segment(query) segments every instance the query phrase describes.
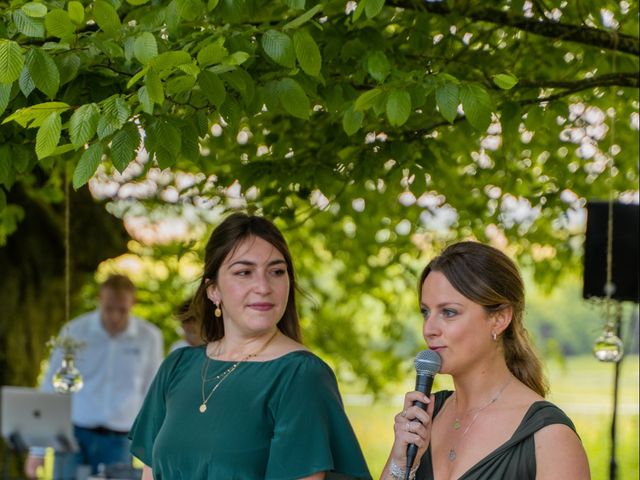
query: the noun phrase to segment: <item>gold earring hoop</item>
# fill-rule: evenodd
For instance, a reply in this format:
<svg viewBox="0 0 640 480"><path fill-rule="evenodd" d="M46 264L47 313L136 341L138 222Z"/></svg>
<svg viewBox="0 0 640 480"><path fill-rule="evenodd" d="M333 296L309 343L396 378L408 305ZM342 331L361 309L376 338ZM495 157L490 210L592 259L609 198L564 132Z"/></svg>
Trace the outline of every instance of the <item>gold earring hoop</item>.
<svg viewBox="0 0 640 480"><path fill-rule="evenodd" d="M216 307L214 311L214 315L216 319L218 319L222 317L222 312L220 308L220 302L216 302L215 305Z"/></svg>

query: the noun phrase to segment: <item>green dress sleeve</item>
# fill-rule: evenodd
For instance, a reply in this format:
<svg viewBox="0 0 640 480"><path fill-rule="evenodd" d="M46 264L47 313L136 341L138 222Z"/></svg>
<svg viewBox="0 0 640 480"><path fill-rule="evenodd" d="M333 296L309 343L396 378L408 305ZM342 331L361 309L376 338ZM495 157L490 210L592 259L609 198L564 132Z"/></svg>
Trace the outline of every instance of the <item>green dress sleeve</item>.
<svg viewBox="0 0 640 480"><path fill-rule="evenodd" d="M320 359L313 354L309 354L288 371L287 378L271 406L274 419L274 429L265 479L271 480L282 480L297 479L320 471L329 472L326 478L371 478L358 442L344 411L336 380L332 370Z"/></svg>
<svg viewBox="0 0 640 480"><path fill-rule="evenodd" d="M170 354L162 363L148 391L142 406L129 433L129 438L131 442L131 454L148 466L152 466L152 452L156 436L162 425L166 412L166 394L172 373L179 362L184 350L178 349Z"/></svg>

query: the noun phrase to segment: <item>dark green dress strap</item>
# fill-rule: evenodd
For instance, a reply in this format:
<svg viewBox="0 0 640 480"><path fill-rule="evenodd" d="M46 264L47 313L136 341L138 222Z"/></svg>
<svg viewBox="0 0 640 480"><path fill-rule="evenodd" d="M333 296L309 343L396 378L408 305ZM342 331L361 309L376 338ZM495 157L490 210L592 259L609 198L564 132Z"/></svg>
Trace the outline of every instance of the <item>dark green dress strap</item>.
<svg viewBox="0 0 640 480"><path fill-rule="evenodd" d="M536 464L534 434L539 430L551 424L562 424L568 426L575 432L575 426L566 414L558 407L548 401L537 401L530 406L522 421L510 439L477 463L460 477L460 480L492 480L503 479L536 480ZM417 480L433 480L433 469L430 446L422 458L416 477ZM435 394L434 414L435 418L447 399L453 392L449 391L442 391Z"/></svg>

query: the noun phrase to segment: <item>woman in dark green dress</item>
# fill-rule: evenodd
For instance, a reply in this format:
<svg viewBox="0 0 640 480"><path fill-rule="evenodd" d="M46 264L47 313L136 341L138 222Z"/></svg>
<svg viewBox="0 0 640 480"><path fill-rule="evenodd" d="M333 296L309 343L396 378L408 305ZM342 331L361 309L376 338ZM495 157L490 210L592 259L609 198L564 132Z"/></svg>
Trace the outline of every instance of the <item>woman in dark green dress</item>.
<svg viewBox="0 0 640 480"><path fill-rule="evenodd" d="M204 274L188 313L201 320L205 346L180 348L171 353L160 368L131 431L132 453L144 463L143 479L168 480L263 480L354 478L371 478L356 438L344 411L334 374L326 364L301 344L298 317L295 304L295 281L292 261L284 238L273 224L261 217L233 213L215 229L206 247Z"/></svg>
<svg viewBox="0 0 640 480"><path fill-rule="evenodd" d="M424 320L423 335L430 349L438 353L442 361L440 372L452 375L455 391L438 392L430 398L419 392L406 393L403 411L394 418L395 442L382 475L383 479L406 479L406 447L411 443L418 445L418 455L408 478L423 480L497 480L590 479L586 455L571 420L557 407L544 400L547 389L540 362L534 351L523 323L524 303L524 286L516 265L504 254L495 248L476 242L462 242L449 246L424 269L419 284L420 305ZM428 404L427 412L413 405L416 400Z"/></svg>

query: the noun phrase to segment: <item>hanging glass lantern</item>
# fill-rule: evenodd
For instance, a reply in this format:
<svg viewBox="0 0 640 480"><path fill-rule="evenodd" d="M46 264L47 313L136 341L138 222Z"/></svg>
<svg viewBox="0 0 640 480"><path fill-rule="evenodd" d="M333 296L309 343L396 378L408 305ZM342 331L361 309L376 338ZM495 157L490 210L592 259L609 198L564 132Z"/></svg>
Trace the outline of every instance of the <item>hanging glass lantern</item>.
<svg viewBox="0 0 640 480"><path fill-rule="evenodd" d="M61 366L54 375L52 381L55 390L59 393L73 393L79 391L83 386L83 379L78 369L74 366L75 357L71 354L65 354L62 360Z"/></svg>
<svg viewBox="0 0 640 480"><path fill-rule="evenodd" d="M618 363L622 358L624 353L622 340L620 339L610 327L610 325L606 325L601 335L595 341L593 349L594 356L600 361Z"/></svg>
<svg viewBox="0 0 640 480"><path fill-rule="evenodd" d="M76 352L84 347L84 342L79 341L69 336L62 336L57 338L53 338L49 341L49 345L53 348L62 350L63 356L60 368L54 374L52 380L52 384L55 390L60 393L73 393L79 391L83 386L83 379L81 373L75 366L75 356Z"/></svg>
<svg viewBox="0 0 640 480"><path fill-rule="evenodd" d="M617 334L617 316L611 312L614 302L611 298L615 288L611 283L605 284L605 292L607 296L604 301L605 303L605 312L606 322L602 333L595 341L593 349L593 354L599 361L615 363L619 362L622 358L624 353L623 342Z"/></svg>

